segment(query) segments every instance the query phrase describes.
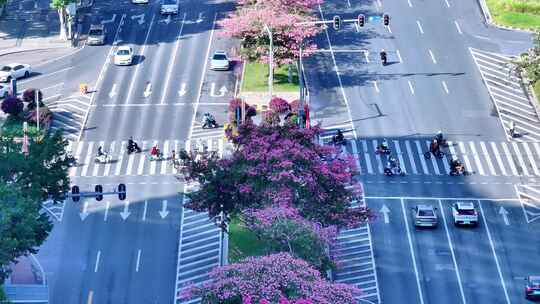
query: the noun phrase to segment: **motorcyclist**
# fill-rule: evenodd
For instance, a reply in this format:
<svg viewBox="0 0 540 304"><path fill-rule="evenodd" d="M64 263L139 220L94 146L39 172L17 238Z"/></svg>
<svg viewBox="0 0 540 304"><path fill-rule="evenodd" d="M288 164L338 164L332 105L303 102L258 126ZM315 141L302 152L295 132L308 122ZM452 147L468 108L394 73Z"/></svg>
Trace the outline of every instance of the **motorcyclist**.
<svg viewBox="0 0 540 304"><path fill-rule="evenodd" d="M515 130L515 123L513 120L509 122L509 133L512 138L517 137L516 135L517 135L516 131Z"/></svg>
<svg viewBox="0 0 540 304"><path fill-rule="evenodd" d="M399 164L396 158L392 156L390 157L389 157L388 161L387 166L392 169L394 168L398 168L399 166Z"/></svg>
<svg viewBox="0 0 540 304"><path fill-rule="evenodd" d="M215 127L217 124L215 119L213 115L212 115L208 112L207 112L203 114L204 119L204 123L203 121L204 126Z"/></svg>
<svg viewBox="0 0 540 304"><path fill-rule="evenodd" d="M336 134L334 135L333 140L334 143L339 144L337 143L342 143L344 140L344 136L341 130L339 129L338 129Z"/></svg>
<svg viewBox="0 0 540 304"><path fill-rule="evenodd" d="M155 157L159 157L160 153L159 148L158 149L157 145L154 145L151 149L150 153L151 155L151 156Z"/></svg>
<svg viewBox="0 0 540 304"><path fill-rule="evenodd" d="M97 152L97 157L101 157L105 155L103 151L103 150L102 146L99 146Z"/></svg>
<svg viewBox="0 0 540 304"><path fill-rule="evenodd" d="M451 171L459 173L459 172L463 171L463 166L461 162L457 159L453 158L451 162Z"/></svg>
<svg viewBox="0 0 540 304"><path fill-rule="evenodd" d="M383 48L380 53L380 57L383 65L386 65L387 63L387 54L385 50Z"/></svg>
<svg viewBox="0 0 540 304"><path fill-rule="evenodd" d="M436 133L435 138L438 142L439 143L443 143L444 138L443 135L442 131L440 130Z"/></svg>
<svg viewBox="0 0 540 304"><path fill-rule="evenodd" d="M434 154L438 153L440 148L439 143L439 141L435 138L434 138L431 143L430 146L430 151Z"/></svg>
<svg viewBox="0 0 540 304"><path fill-rule="evenodd" d="M378 148L381 153L385 153L389 151L389 147L388 142L386 138L385 137L381 143Z"/></svg>
<svg viewBox="0 0 540 304"><path fill-rule="evenodd" d="M131 136L128 141L128 150L131 152L140 150L139 146L138 145L133 139Z"/></svg>

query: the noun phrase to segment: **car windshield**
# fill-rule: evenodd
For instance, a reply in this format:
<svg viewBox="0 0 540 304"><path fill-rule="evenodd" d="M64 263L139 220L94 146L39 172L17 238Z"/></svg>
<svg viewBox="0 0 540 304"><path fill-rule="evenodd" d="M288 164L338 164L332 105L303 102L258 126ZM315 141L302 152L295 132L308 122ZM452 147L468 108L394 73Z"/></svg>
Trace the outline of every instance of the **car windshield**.
<svg viewBox="0 0 540 304"><path fill-rule="evenodd" d="M129 50L118 50L117 55L128 55L130 54Z"/></svg>
<svg viewBox="0 0 540 304"><path fill-rule="evenodd" d="M12 69L12 68L8 66L3 66L1 70L7 72L11 71Z"/></svg>
<svg viewBox="0 0 540 304"><path fill-rule="evenodd" d="M530 286L532 286L538 288L540 287L540 278L530 278L529 281Z"/></svg>
<svg viewBox="0 0 540 304"><path fill-rule="evenodd" d="M458 214L461 215L475 215L475 210L473 209L457 209Z"/></svg>
<svg viewBox="0 0 540 304"><path fill-rule="evenodd" d="M214 60L225 60L228 58L225 55L221 54L215 54L213 57Z"/></svg>
<svg viewBox="0 0 540 304"><path fill-rule="evenodd" d="M94 36L102 35L102 30L96 29L92 29L91 31L90 29L89 35Z"/></svg>
<svg viewBox="0 0 540 304"><path fill-rule="evenodd" d="M431 210L419 210L418 215L421 216L434 216L434 212Z"/></svg>

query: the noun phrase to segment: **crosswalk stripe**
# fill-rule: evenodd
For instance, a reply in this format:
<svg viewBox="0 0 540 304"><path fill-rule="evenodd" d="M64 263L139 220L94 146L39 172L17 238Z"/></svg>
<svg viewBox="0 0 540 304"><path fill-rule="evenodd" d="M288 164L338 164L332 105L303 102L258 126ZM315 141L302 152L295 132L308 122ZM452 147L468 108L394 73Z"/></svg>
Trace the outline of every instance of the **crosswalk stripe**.
<svg viewBox="0 0 540 304"><path fill-rule="evenodd" d="M502 175L506 176L508 175L503 162L500 154L495 142L491 142L490 144L494 152L499 168L501 169Z"/></svg>
<svg viewBox="0 0 540 304"><path fill-rule="evenodd" d="M174 149L176 152L177 157L178 157L180 150L179 152L178 146L179 148L178 141L179 140L174 140ZM178 173L176 168L173 163L172 173L175 174L177 174Z"/></svg>
<svg viewBox="0 0 540 304"><path fill-rule="evenodd" d="M356 164L358 168L357 169L361 174L362 172L360 165L358 149L357 144L355 139L351 139L350 142L351 142L351 146L352 154L355 160L355 164Z"/></svg>
<svg viewBox="0 0 540 304"><path fill-rule="evenodd" d="M524 148L528 159L534 172L534 175L539 176L540 176L540 172L536 164L536 162L534 158L534 155L527 143L524 143L523 146ZM535 144L537 144L536 142Z"/></svg>
<svg viewBox="0 0 540 304"><path fill-rule="evenodd" d="M470 170L473 171L473 168L467 154L467 152L465 148L465 144L463 142L459 142L458 145L459 149L464 161L466 168L470 168L466 170Z"/></svg>
<svg viewBox="0 0 540 304"><path fill-rule="evenodd" d="M438 167L437 161L437 157L434 156L430 158L431 160L432 165L434 169L436 175L441 175L441 174ZM430 151L430 146L431 142L429 141L425 141L427 149L427 151Z"/></svg>
<svg viewBox="0 0 540 304"><path fill-rule="evenodd" d="M127 144L127 142L126 141L122 141L120 147L120 152L119 154L118 161L115 168L115 174L113 175L119 176L122 168L123 162L125 156L124 155L126 152L125 148Z"/></svg>
<svg viewBox="0 0 540 304"><path fill-rule="evenodd" d="M115 155L115 145L116 141L112 141L110 144L108 151L109 155ZM111 163L109 162L105 164L103 176L108 176L110 171L111 165Z"/></svg>
<svg viewBox="0 0 540 304"><path fill-rule="evenodd" d="M471 141L469 141L469 145L471 152L473 156L480 175L486 175L481 162L478 154L475 147L473 142Z"/></svg>
<svg viewBox="0 0 540 304"><path fill-rule="evenodd" d="M490 171L491 175L492 175L496 176L497 174L495 168L492 163L491 158L487 150L485 143L482 141L481 140L480 145L481 149L483 154L487 161L488 167Z"/></svg>
<svg viewBox="0 0 540 304"><path fill-rule="evenodd" d="M417 149L422 168L424 174L429 175L430 175L423 155L423 151L418 140L417 140L414 142Z"/></svg>
<svg viewBox="0 0 540 304"><path fill-rule="evenodd" d="M164 158L165 158L161 163L161 168L160 173L162 174L166 174L167 172L168 163L167 158L169 156L172 154L169 149L169 144L170 146L169 140L166 140L164 143L163 148Z"/></svg>
<svg viewBox="0 0 540 304"><path fill-rule="evenodd" d="M445 171L448 175L450 171L449 160L448 155L446 154L444 155L443 156L443 165L445 169Z"/></svg>
<svg viewBox="0 0 540 304"><path fill-rule="evenodd" d="M514 175L518 176L519 174L512 158L512 154L511 154L509 149L506 143L503 142L501 145L503 149L505 155L511 170L513 174Z"/></svg>
<svg viewBox="0 0 540 304"><path fill-rule="evenodd" d="M149 159L150 167L150 175L154 175L156 171L156 167L158 160L153 160L153 162L150 155ZM153 145L152 146L156 145L157 147L158 141L154 141ZM140 175L144 174L142 172L138 174ZM163 150L162 153L164 152Z"/></svg>
<svg viewBox="0 0 540 304"><path fill-rule="evenodd" d="M513 141L512 145L515 152L517 158L525 176L529 176L530 175L528 171L527 167L521 154L518 145L518 143L514 142Z"/></svg>
<svg viewBox="0 0 540 304"><path fill-rule="evenodd" d="M411 168L414 174L418 174L418 170L417 170L415 162L409 140L406 140L405 142L405 146L408 154L409 156L409 161L411 165Z"/></svg>
<svg viewBox="0 0 540 304"><path fill-rule="evenodd" d="M526 97L519 95L517 95L513 93L503 89L496 86L491 86L491 89L503 92L504 94L509 95L518 99L520 99L524 101L529 102L529 101Z"/></svg>
<svg viewBox="0 0 540 304"><path fill-rule="evenodd" d="M530 109L534 109L533 108L528 101L521 101L514 99L511 98L503 94L496 92L492 91L492 95L497 97L497 102L501 103L501 99L503 99L506 101L508 101L519 105L517 108L525 107Z"/></svg>
<svg viewBox="0 0 540 304"><path fill-rule="evenodd" d="M94 142L89 142L91 143L88 143L87 153L81 172L81 176L86 176L88 171L91 160L92 153Z"/></svg>
<svg viewBox="0 0 540 304"><path fill-rule="evenodd" d="M82 151L83 145L84 145L84 141L80 141L77 145L77 148L75 156L76 162L79 164ZM73 166L75 167L70 168L70 176L72 177L76 175L77 170L78 166Z"/></svg>
<svg viewBox="0 0 540 304"><path fill-rule="evenodd" d="M94 159L94 163L92 176L98 176L99 170L101 168L101 164L96 161L95 162L95 157ZM104 141L100 141L98 147L102 147L100 148L104 149ZM106 152L108 151L104 151L102 152Z"/></svg>
<svg viewBox="0 0 540 304"><path fill-rule="evenodd" d="M409 170L406 170L405 165L404 159L402 153L399 143L397 140L395 140L393 141L395 148L396 152L400 165L401 163L402 170L403 172L407 172Z"/></svg>
<svg viewBox="0 0 540 304"><path fill-rule="evenodd" d="M369 153L366 151L368 151L367 146L367 141L363 140L361 140L363 153L364 153L364 158L366 162L366 164L367 170L369 174L374 174L373 168L370 157Z"/></svg>
<svg viewBox="0 0 540 304"><path fill-rule="evenodd" d="M383 168L382 159L380 154L378 154L375 156L376 162L377 160L378 170L381 175L383 172ZM372 140L373 150L374 151L378 150L377 149L378 144L377 140Z"/></svg>

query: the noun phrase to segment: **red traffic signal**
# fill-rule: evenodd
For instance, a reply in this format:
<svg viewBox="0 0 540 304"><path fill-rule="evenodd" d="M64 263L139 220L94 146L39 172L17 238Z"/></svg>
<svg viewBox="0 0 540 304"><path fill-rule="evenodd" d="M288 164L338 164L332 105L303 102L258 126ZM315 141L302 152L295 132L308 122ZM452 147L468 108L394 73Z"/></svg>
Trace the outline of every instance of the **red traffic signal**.
<svg viewBox="0 0 540 304"><path fill-rule="evenodd" d="M389 24L389 16L388 14L384 14L383 17L383 22L385 26L388 26Z"/></svg>
<svg viewBox="0 0 540 304"><path fill-rule="evenodd" d="M101 201L103 198L103 193L102 195L103 189L102 185L96 185L95 188L96 195L96 199L97 201Z"/></svg>
<svg viewBox="0 0 540 304"><path fill-rule="evenodd" d="M125 200L126 198L126 185L124 184L119 184L118 187L118 196L119 200Z"/></svg>
<svg viewBox="0 0 540 304"><path fill-rule="evenodd" d="M358 24L361 28L362 27L365 25L365 15L361 14L359 14L358 17Z"/></svg>
<svg viewBox="0 0 540 304"><path fill-rule="evenodd" d="M78 186L77 185L73 185L75 186L72 186L71 193L72 194L71 197L73 202L78 202L80 199L80 190Z"/></svg>

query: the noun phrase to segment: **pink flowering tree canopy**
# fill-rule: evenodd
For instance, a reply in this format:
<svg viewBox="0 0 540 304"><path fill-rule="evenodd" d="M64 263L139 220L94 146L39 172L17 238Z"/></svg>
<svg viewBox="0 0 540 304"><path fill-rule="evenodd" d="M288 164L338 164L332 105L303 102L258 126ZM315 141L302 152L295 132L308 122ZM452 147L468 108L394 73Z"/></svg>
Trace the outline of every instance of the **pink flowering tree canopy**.
<svg viewBox="0 0 540 304"><path fill-rule="evenodd" d="M319 145L315 139L322 130L317 126L307 129L303 129L291 124L281 126L264 124L259 126L252 124L244 124L239 127L237 135L232 135L232 140L237 148L230 158L204 160L200 162L193 162L186 168L185 177L188 181L197 181L200 185L199 190L187 194L190 199L188 207L198 211L208 211L211 216L217 216L221 210L232 215L237 215L248 209L263 209L267 207L288 207L296 209L301 217L320 224L323 228L331 225L342 226L353 226L367 221L371 215L367 208L349 208L352 201L358 198L361 187L353 177L358 173L353 156L339 153L338 147Z"/></svg>
<svg viewBox="0 0 540 304"><path fill-rule="evenodd" d="M246 303L294 303L333 304L337 303L344 304L358 304L354 297L359 295L360 291L352 285L331 283L322 278L321 274L304 261L293 257L287 253L280 253L261 257L250 257L238 263L216 268L210 272L210 282L199 285L192 285L182 296L188 299L201 297L204 304L219 303L239 304Z"/></svg>

